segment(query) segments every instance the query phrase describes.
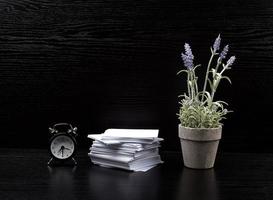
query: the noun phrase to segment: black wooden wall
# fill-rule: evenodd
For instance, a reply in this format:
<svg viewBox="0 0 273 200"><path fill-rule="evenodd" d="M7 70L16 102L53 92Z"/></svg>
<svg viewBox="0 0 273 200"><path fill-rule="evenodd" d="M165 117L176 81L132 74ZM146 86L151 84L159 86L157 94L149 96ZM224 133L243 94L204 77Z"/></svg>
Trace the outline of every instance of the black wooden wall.
<svg viewBox="0 0 273 200"><path fill-rule="evenodd" d="M48 126L56 122L70 122L79 127L81 147L87 147L91 142L85 137L89 133L99 133L109 127L134 128L159 128L161 137L165 138L163 150L180 150L177 132L178 95L185 91L185 77L175 75L182 65L180 57L184 42L190 42L196 58L195 62L204 64L199 73L204 73L209 54L209 48L220 32L224 43L230 44L232 53L238 58L230 74L233 83L232 87L227 83L221 85L217 97L230 103L229 108L234 111L225 122L221 149L225 151L254 152L273 152L273 116L273 2L269 0L232 1L228 0L217 1L209 0L144 0L140 1L130 0L66 0L0 0L0 105L1 147L46 147L48 136L47 132Z"/></svg>

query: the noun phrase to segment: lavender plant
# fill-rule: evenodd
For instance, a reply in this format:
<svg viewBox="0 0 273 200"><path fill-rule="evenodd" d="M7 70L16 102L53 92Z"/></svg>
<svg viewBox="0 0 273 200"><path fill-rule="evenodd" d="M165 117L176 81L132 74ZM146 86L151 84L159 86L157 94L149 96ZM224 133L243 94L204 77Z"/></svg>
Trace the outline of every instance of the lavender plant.
<svg viewBox="0 0 273 200"><path fill-rule="evenodd" d="M214 101L215 95L221 80L225 79L231 83L230 77L224 75L224 71L225 72L230 69L233 64L235 60L235 56L232 56L225 62L226 57L229 50L229 46L227 44L220 53L221 39L220 34L219 34L210 50L211 50L211 55L208 63L204 81L202 90L199 92L198 79L196 73L196 69L201 65L194 65L194 56L191 49L190 45L186 43L184 44L185 51L181 55L184 65L186 68L179 71L178 74L182 73L186 73L187 77L187 92L179 96L183 99L179 102L181 106L179 110L178 116L182 126L194 128L216 128L222 125L221 120L225 119L225 115L229 112L224 106L228 104L223 101ZM218 57L214 64L213 62L215 57Z"/></svg>

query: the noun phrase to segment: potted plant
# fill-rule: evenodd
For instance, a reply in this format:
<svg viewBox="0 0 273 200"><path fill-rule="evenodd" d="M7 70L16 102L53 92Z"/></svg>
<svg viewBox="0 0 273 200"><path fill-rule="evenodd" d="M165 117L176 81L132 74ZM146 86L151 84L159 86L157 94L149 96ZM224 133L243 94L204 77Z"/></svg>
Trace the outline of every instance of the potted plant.
<svg viewBox="0 0 273 200"><path fill-rule="evenodd" d="M195 70L202 65L194 65L194 57L190 45L186 43L184 44L185 51L181 55L184 65L186 69L179 70L178 74L182 73L186 73L187 77L187 92L179 96L183 98L180 103L180 107L178 117L181 123L179 125L179 134L183 157L184 165L189 168L202 169L212 168L214 164L219 142L222 134L222 118L223 120L229 111L224 107L228 104L223 101L215 101L215 94L218 88L220 82L224 79L231 83L231 80L223 74L230 69L235 60L235 56L231 56L225 63L225 60L230 46L226 45L220 52L220 47L221 39L219 34L210 50L211 50L211 55L207 67L202 90L199 90L198 78Z"/></svg>

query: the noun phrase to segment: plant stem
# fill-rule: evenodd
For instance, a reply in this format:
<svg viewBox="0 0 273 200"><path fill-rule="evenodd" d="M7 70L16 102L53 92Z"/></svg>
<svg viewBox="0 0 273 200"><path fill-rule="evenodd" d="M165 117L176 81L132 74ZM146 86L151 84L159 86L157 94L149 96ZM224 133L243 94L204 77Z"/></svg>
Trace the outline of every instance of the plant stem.
<svg viewBox="0 0 273 200"><path fill-rule="evenodd" d="M190 95L190 99L193 99L193 95L192 84L191 71L189 71L189 83Z"/></svg>
<svg viewBox="0 0 273 200"><path fill-rule="evenodd" d="M213 101L214 96L215 92L214 89L211 95L212 103Z"/></svg>
<svg viewBox="0 0 273 200"><path fill-rule="evenodd" d="M211 99L213 103L213 97L214 99L215 92L218 86L219 82L217 83L216 81L215 86L213 84L213 89L211 95Z"/></svg>
<svg viewBox="0 0 273 200"><path fill-rule="evenodd" d="M194 75L195 84L196 94L197 96L199 92L198 89L197 81Z"/></svg>
<svg viewBox="0 0 273 200"><path fill-rule="evenodd" d="M213 102L213 100L214 96L218 86L221 80L221 79L223 72L227 69L227 65L226 67L225 65L219 74L220 77L217 81L214 76L213 81L213 90L211 96ZM217 63L217 65L216 69L218 70L219 65ZM218 72L216 70L216 73L215 74Z"/></svg>
<svg viewBox="0 0 273 200"><path fill-rule="evenodd" d="M219 82L217 81L216 81L215 77L216 79L218 69L221 63L221 61L220 63L218 58L217 64L215 69L215 73L213 77L213 85L211 93L211 98L213 103L213 97L214 99L215 92L218 86Z"/></svg>
<svg viewBox="0 0 273 200"><path fill-rule="evenodd" d="M212 52L212 53L209 61L207 67L206 75L205 78L204 85L203 89L201 102L203 102L205 92L208 80L209 71L212 60L214 56L215 55L213 51Z"/></svg>
<svg viewBox="0 0 273 200"><path fill-rule="evenodd" d="M222 62L217 62L217 65L215 69L215 75L217 73L219 66L221 63ZM213 76L213 78L214 78L214 77Z"/></svg>
<svg viewBox="0 0 273 200"><path fill-rule="evenodd" d="M193 86L195 90L195 97L198 96L199 90L198 91L197 79L195 75L195 72L194 69L192 73L194 84Z"/></svg>
<svg viewBox="0 0 273 200"><path fill-rule="evenodd" d="M221 76L223 73L227 68L227 66L224 66L221 72L220 73Z"/></svg>
<svg viewBox="0 0 273 200"><path fill-rule="evenodd" d="M195 89L193 75L193 71L190 71L191 77L190 76L191 80L191 84L192 83L191 87L192 93L192 99L196 98L195 97Z"/></svg>
<svg viewBox="0 0 273 200"><path fill-rule="evenodd" d="M188 71L187 78L187 85L189 98L191 98L191 93L189 83L189 77L190 75Z"/></svg>

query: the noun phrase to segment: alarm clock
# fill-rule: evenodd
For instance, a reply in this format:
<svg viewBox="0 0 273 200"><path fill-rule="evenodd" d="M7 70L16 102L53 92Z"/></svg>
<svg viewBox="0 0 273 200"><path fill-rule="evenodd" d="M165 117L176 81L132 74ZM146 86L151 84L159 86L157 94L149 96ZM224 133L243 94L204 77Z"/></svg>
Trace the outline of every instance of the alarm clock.
<svg viewBox="0 0 273 200"><path fill-rule="evenodd" d="M59 123L52 126L54 127L49 127L49 132L51 135L49 142L49 150L51 157L51 158L48 163L48 165L52 165L53 161L57 161L59 163L64 164L65 162L68 163L67 161L72 161L74 165L77 165L77 163L73 156L75 155L77 144L76 140L77 132L77 127L73 127L71 124L67 123Z"/></svg>

